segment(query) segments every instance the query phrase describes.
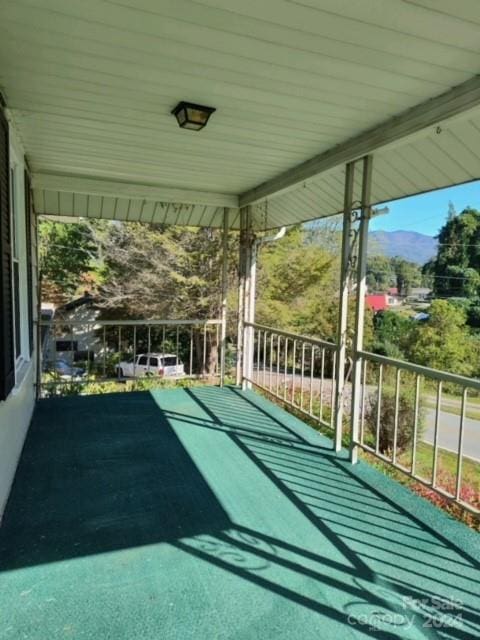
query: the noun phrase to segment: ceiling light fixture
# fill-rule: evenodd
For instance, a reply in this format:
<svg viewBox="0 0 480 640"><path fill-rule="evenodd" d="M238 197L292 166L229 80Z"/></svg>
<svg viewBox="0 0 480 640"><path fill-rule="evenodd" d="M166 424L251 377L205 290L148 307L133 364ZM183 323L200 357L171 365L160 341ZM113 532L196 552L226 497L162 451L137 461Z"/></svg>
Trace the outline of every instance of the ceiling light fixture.
<svg viewBox="0 0 480 640"><path fill-rule="evenodd" d="M170 112L175 116L180 127L185 129L200 130L205 127L211 115L216 109L214 108L186 102L182 101Z"/></svg>

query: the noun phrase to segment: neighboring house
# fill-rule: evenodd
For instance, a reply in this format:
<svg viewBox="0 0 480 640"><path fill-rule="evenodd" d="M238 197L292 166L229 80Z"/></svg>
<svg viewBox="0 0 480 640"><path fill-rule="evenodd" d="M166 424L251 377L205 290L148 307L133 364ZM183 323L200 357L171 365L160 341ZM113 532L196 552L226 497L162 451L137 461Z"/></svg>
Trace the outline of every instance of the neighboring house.
<svg viewBox="0 0 480 640"><path fill-rule="evenodd" d="M54 335L50 332L44 346L44 362L51 363L56 360L61 359L71 364L79 361L92 360L101 348L101 342L96 335L97 326L96 321L100 312L96 306L94 298L90 294L86 293L81 297L59 307L55 311L53 319L58 323Z"/></svg>
<svg viewBox="0 0 480 640"><path fill-rule="evenodd" d="M402 302L400 299L387 293L381 294L367 294L365 298L365 302L368 308L369 308L375 313L396 307L401 306Z"/></svg>

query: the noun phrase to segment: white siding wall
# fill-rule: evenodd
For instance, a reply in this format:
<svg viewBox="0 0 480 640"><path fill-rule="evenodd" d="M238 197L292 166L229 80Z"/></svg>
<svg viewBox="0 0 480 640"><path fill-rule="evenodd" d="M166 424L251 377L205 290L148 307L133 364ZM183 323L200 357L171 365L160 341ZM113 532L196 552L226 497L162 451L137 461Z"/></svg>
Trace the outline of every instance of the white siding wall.
<svg viewBox="0 0 480 640"><path fill-rule="evenodd" d="M0 520L3 514L32 415L35 402L35 377L36 347L30 360L28 352L28 300L26 282L26 251L31 249L26 247L24 222L25 218L24 201L24 151L10 123L10 136L11 158L16 164L16 172L17 182L16 189L18 214L21 220L21 228L23 232L21 258L23 264L21 268L22 310L22 350L26 357L21 370L17 372L17 381L14 389L6 400L0 403ZM36 292L36 283L34 278L33 287ZM36 239L32 238L35 244ZM34 302L36 297L34 292Z"/></svg>

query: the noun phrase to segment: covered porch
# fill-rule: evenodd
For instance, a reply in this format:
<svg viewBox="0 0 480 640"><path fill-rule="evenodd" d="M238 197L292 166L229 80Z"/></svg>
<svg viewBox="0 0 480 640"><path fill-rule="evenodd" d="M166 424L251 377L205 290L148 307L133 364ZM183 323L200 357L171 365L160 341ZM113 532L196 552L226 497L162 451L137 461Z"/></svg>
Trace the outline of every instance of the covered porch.
<svg viewBox="0 0 480 640"><path fill-rule="evenodd" d="M192 638L383 638L474 638L480 633L478 602L478 535L365 463L352 466L345 455L334 454L332 442L251 390L207 387L41 400L37 406L0 533L1 581L0 607L9 614L2 628L2 638L96 637L121 639Z"/></svg>
<svg viewBox="0 0 480 640"><path fill-rule="evenodd" d="M480 179L480 90L477 7L428 0L349 3L330 0L243 2L212 0L83 2L21 0L0 3L0 418L0 638L184 639L433 638L470 638L480 635L478 603L480 550L477 534L358 458L364 452L478 518L478 505L464 500L466 410L470 395L480 392L480 381L367 352L363 338L369 220L389 201ZM40 399L42 368L41 320L38 316L36 222L39 216L74 222L81 218L222 229L225 254L228 234L238 234L238 309L228 308L225 259L218 318L103 320L103 336L116 334L113 350L120 354L129 324L135 356L141 329L144 358L164 354L160 328L182 322L203 335L196 357L187 331L189 375L193 379L195 356L203 373L208 326L219 333L218 386ZM260 245L280 228L340 214L343 219L336 335L329 341L258 324L255 313L257 256ZM442 395L449 384L460 389L453 487L441 487L438 471ZM430 380L434 406L430 465L425 475L416 465L418 420L424 380ZM364 399L369 392L380 408L388 374L394 400L388 447L380 447L382 424L379 407L374 431L364 439ZM405 381L412 385L412 448L407 463L397 455L399 398ZM172 113L183 101L214 114L202 132L180 128ZM236 386L225 385L226 326L233 317L237 329ZM329 430L331 441L265 398L287 403L293 411ZM325 377L329 383L328 412L322 403ZM174 356L183 348L176 328ZM110 375L104 358L102 376Z"/></svg>

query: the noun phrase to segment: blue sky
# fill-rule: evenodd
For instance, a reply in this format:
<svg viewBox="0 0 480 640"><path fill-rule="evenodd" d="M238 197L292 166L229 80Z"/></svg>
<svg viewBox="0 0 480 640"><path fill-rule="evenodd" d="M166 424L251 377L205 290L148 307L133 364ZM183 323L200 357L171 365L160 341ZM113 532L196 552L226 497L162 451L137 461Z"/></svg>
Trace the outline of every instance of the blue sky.
<svg viewBox="0 0 480 640"><path fill-rule="evenodd" d="M389 215L382 215L373 219L370 224L370 230L384 230L388 231L401 230L407 230L416 231L428 235L435 236L446 220L449 200L453 203L457 212L462 211L465 207L470 206L480 210L480 180L467 184L436 191L395 201L387 205L390 211Z"/></svg>

